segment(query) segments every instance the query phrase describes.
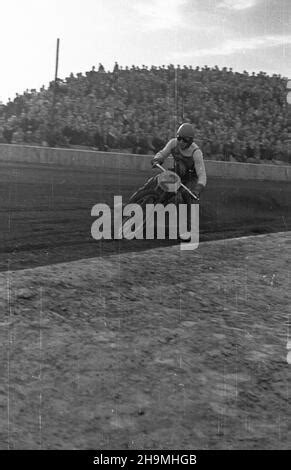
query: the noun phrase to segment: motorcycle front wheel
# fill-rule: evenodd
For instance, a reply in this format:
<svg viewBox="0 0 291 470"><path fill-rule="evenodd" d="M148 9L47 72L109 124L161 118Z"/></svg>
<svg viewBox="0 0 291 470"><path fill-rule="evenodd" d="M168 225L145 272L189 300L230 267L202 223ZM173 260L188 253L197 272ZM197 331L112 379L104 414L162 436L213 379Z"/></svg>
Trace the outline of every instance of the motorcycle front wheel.
<svg viewBox="0 0 291 470"><path fill-rule="evenodd" d="M159 195L155 192L150 192L143 190L137 194L129 200L129 204L136 204L140 206L142 210L143 214L142 220L139 225L135 226L133 231L132 226L128 226L127 222L132 218L132 214L123 216L122 221L122 225L120 228L119 234L120 238L126 238L130 239L132 233L139 234L144 234L144 230L146 226L147 221L146 210L146 206L149 204L157 204L159 201Z"/></svg>

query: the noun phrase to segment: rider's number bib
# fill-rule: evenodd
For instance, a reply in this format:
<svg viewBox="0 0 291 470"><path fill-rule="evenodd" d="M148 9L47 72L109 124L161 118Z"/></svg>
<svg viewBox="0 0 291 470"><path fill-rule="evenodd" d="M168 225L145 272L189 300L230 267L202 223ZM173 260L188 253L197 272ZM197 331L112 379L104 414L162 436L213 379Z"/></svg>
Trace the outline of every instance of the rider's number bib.
<svg viewBox="0 0 291 470"><path fill-rule="evenodd" d="M179 176L175 173L168 170L158 175L158 185L163 191L168 192L177 192L181 184L181 180Z"/></svg>

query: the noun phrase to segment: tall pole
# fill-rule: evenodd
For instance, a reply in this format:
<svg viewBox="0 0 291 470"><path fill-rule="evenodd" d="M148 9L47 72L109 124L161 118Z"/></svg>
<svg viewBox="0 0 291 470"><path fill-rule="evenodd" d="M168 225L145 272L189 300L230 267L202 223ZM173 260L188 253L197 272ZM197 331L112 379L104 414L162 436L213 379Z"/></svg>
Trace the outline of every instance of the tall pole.
<svg viewBox="0 0 291 470"><path fill-rule="evenodd" d="M57 39L56 53L56 57L55 74L55 84L57 80L58 70L59 54L59 45L60 41L58 37Z"/></svg>
<svg viewBox="0 0 291 470"><path fill-rule="evenodd" d="M57 39L56 54L55 71L55 75L53 89L52 104L51 111L51 115L49 121L49 126L50 132L49 130L50 138L50 146L54 146L55 144L54 139L55 141L54 134L54 129L55 103L56 99L57 83L58 70L59 56L59 45L60 41L58 37Z"/></svg>
<svg viewBox="0 0 291 470"><path fill-rule="evenodd" d="M54 88L53 97L53 109L54 111L55 99L56 92L57 86L57 80L58 72L59 54L59 45L60 41L58 37L57 39L56 54L55 72Z"/></svg>

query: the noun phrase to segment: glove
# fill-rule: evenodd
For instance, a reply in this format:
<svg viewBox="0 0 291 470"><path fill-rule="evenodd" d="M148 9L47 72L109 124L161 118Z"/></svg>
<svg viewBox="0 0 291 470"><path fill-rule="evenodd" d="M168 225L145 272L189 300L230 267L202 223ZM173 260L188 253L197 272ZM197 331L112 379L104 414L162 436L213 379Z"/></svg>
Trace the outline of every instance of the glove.
<svg viewBox="0 0 291 470"><path fill-rule="evenodd" d="M196 184L192 191L193 193L197 198L197 203L201 202L200 201L200 196L204 188L204 186L200 184Z"/></svg>
<svg viewBox="0 0 291 470"><path fill-rule="evenodd" d="M163 163L163 159L160 157L155 156L151 161L152 166L154 167L157 163L159 164Z"/></svg>
<svg viewBox="0 0 291 470"><path fill-rule="evenodd" d="M201 194L204 188L204 186L200 184L196 184L194 190L193 189L193 194L195 194L198 198L198 199L200 198L200 194Z"/></svg>

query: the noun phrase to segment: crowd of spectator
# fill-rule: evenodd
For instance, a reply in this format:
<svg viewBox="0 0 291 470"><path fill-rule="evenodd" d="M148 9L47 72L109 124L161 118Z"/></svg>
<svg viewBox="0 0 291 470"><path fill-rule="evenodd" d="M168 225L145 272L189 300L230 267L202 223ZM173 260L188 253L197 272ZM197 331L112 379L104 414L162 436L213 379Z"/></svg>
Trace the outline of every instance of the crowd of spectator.
<svg viewBox="0 0 291 470"><path fill-rule="evenodd" d="M286 82L280 75L269 76L265 73L234 72L231 68L178 66L122 67L115 63L113 72L106 72L100 63L98 68L85 73L72 74L63 80L58 80L39 90L28 90L6 104L0 104L0 143L29 144L57 147L88 147L103 151L126 151L139 154L153 154L162 148L168 139L174 136L177 128L181 122L190 122L194 124L196 134L195 141L201 145L206 159L245 161L289 161L285 143L287 132Z"/></svg>

